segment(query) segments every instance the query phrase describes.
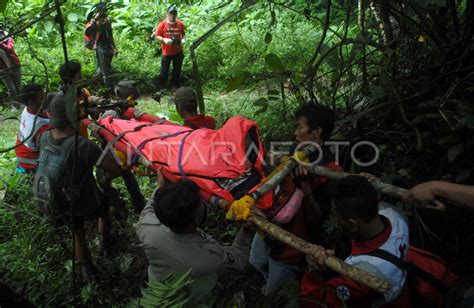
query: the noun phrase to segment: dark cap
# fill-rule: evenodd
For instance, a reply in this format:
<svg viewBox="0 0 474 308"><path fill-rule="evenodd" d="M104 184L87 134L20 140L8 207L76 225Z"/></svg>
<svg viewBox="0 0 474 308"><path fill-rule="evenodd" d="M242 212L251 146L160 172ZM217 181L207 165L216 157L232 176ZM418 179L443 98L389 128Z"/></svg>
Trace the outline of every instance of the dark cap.
<svg viewBox="0 0 474 308"><path fill-rule="evenodd" d="M116 86L115 87L115 93L119 98L124 100L131 96L132 98L136 100L140 95L139 91L138 90L135 85L135 81L129 80L125 80L118 82Z"/></svg>
<svg viewBox="0 0 474 308"><path fill-rule="evenodd" d="M65 95L63 94L57 94L52 100L49 107L50 113L51 113L50 118L50 125L54 127L55 128L61 128L59 129L66 127L68 123L68 120L66 114L66 102Z"/></svg>
<svg viewBox="0 0 474 308"><path fill-rule="evenodd" d="M198 100L195 92L193 88L187 87L180 87L175 93L174 98L172 101L177 104L184 104Z"/></svg>
<svg viewBox="0 0 474 308"><path fill-rule="evenodd" d="M167 13L169 13L175 15L179 12L178 11L176 5L172 5L168 8Z"/></svg>

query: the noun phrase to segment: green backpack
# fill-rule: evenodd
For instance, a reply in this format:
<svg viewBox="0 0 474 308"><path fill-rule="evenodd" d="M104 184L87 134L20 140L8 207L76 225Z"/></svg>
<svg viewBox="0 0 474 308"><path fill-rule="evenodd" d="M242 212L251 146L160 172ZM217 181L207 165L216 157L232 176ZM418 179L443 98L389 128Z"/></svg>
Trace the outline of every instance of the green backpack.
<svg viewBox="0 0 474 308"><path fill-rule="evenodd" d="M51 130L41 135L39 142L39 147L40 153L37 168L35 173L33 191L35 205L39 211L47 216L51 220L56 220L70 208L65 205L70 204L72 196L68 186L69 179L67 179L66 170L70 167L67 166L70 155L74 148L75 140L75 135L68 137L59 145L53 145L51 141L52 137Z"/></svg>

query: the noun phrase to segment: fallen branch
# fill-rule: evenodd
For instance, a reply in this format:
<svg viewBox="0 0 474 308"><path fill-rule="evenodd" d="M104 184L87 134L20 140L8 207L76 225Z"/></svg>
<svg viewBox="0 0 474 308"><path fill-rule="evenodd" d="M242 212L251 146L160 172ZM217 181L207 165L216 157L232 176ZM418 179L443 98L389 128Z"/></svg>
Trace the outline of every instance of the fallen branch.
<svg viewBox="0 0 474 308"><path fill-rule="evenodd" d="M389 290L392 286L387 282L382 279L372 275L366 272L348 264L338 258L331 256L327 256L325 263L327 267L364 285L380 293L383 293ZM262 231L270 235L280 241L306 254L310 252L311 244L283 229L258 216L252 216L248 219Z"/></svg>

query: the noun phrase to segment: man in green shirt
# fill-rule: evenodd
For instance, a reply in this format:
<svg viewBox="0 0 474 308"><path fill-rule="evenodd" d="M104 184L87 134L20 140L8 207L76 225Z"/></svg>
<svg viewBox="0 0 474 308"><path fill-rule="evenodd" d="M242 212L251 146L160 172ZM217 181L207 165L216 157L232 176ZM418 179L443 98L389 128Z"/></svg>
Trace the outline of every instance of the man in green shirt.
<svg viewBox="0 0 474 308"><path fill-rule="evenodd" d="M163 176L159 172L158 177L158 187L142 212L137 227L137 234L149 262L148 274L150 279L160 279L171 273L184 273L191 269L191 276L196 279L204 276L213 275L219 276L233 270L242 270L248 262L251 239L255 231L249 224L243 224L231 246L224 246L199 228L205 218L206 206L201 200L198 186L194 182L187 180L182 180L175 183L165 183Z"/></svg>

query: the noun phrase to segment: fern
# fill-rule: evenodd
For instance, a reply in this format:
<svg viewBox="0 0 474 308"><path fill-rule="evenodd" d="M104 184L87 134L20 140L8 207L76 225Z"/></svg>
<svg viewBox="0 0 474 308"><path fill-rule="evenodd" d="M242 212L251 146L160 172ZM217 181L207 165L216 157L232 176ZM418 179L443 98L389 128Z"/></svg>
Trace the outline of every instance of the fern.
<svg viewBox="0 0 474 308"><path fill-rule="evenodd" d="M190 276L190 270L182 274L170 274L160 280L151 280L145 289L142 289L142 297L132 302L129 307L174 307L187 307L191 300L191 286L193 282Z"/></svg>

